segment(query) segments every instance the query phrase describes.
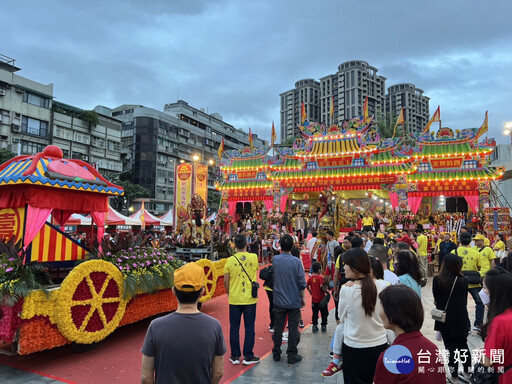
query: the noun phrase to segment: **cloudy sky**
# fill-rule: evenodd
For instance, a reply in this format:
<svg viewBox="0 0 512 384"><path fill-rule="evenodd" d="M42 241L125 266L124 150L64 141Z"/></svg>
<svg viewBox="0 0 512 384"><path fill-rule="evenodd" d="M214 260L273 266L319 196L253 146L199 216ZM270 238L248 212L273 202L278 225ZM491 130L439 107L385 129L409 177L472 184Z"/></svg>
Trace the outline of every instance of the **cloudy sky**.
<svg viewBox="0 0 512 384"><path fill-rule="evenodd" d="M23 69L17 74L42 83L54 83L54 94L57 100L85 109L100 105L111 107L132 103L162 110L165 103L183 99L193 106L220 113L227 122L246 130L250 127L260 136L269 139L272 121L279 125L279 93L292 89L298 79L320 77L336 72L339 64L354 59L366 61L387 78L386 87L403 82L413 83L431 98L430 107L432 113L440 104L443 125L456 129L480 126L488 109L490 133L501 144L510 140L502 134L504 121L512 121L512 0L431 0L427 1L403 0L220 0L28 1L20 0L2 3L0 53L16 59L16 65Z"/></svg>

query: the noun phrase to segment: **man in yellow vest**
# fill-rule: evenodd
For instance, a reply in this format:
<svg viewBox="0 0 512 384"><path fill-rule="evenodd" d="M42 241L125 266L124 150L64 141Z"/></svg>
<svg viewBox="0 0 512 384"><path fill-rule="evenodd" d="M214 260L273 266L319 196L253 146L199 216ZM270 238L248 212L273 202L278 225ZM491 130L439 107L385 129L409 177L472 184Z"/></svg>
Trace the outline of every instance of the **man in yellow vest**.
<svg viewBox="0 0 512 384"><path fill-rule="evenodd" d="M484 277L488 270L494 267L495 265L496 256L494 252L491 247L485 244L486 238L482 234L478 234L473 238L475 245L474 249L480 253L481 252L483 265L480 271L482 277Z"/></svg>

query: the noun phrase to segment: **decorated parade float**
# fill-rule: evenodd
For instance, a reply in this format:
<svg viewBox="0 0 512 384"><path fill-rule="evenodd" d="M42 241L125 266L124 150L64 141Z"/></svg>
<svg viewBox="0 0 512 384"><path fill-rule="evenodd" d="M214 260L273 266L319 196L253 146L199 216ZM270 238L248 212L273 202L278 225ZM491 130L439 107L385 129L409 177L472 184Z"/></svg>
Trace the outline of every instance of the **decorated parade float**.
<svg viewBox="0 0 512 384"><path fill-rule="evenodd" d="M333 224L337 230L355 228L358 218L365 213L387 216L396 229L414 227L419 217L427 218L446 229L453 229L469 217L465 213L464 218L447 214L442 217L434 217L446 198L455 197L464 198L474 220L481 221L481 209L490 208L489 195L492 181L502 177L505 169L488 167L488 159L496 144L494 139L477 140L487 131L487 113L482 127L456 130L444 127L430 133L430 121L425 132L404 137L382 138L376 124L371 117L353 119L342 124L329 126L306 121L299 127L300 133L291 146L274 146L274 132L271 146L267 148L254 148L246 147L243 151L233 150L223 152L220 163L223 179L215 185L222 193L222 200L225 214L236 222L244 212L239 206L262 200L270 217L279 213L292 216L306 214L314 220L318 220L325 199L332 199L335 207L331 212Z"/></svg>
<svg viewBox="0 0 512 384"><path fill-rule="evenodd" d="M3 352L23 355L72 343L91 344L103 340L117 328L160 313L176 310L178 304L171 292L173 272L181 263L157 244L141 235L137 241L126 235L116 243L103 239L105 219L108 212L108 197L124 194L122 188L107 181L91 165L79 160L63 159L62 149L49 145L44 151L33 156L18 156L0 166L0 248L0 347ZM62 227L73 214L89 214L96 227L96 246L87 247L64 232ZM197 262L204 268L206 292L200 301L204 302L223 293L222 273L225 260L217 262L204 259Z"/></svg>

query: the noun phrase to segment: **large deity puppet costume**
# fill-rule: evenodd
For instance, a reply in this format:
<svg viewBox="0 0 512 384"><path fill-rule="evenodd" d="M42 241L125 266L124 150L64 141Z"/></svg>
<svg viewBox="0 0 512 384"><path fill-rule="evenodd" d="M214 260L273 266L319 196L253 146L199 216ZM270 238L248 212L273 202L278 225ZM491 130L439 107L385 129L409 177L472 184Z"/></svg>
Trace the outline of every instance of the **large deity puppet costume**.
<svg viewBox="0 0 512 384"><path fill-rule="evenodd" d="M206 215L206 204L200 195L194 194L191 199L191 201L187 208L190 219L185 222L183 234L186 242L198 246L209 244L210 240L211 232L210 224L204 218Z"/></svg>

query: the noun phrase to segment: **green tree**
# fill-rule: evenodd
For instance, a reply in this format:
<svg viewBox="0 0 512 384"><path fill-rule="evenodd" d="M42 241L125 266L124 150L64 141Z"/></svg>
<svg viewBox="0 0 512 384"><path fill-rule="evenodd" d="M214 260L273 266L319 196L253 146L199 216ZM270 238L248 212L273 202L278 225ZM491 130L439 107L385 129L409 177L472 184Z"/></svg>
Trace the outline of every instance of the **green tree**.
<svg viewBox="0 0 512 384"><path fill-rule="evenodd" d="M221 199L221 192L216 190L210 190L208 191L207 202L207 208L217 211L219 207Z"/></svg>
<svg viewBox="0 0 512 384"><path fill-rule="evenodd" d="M0 149L0 164L2 164L7 161L15 157L17 155L11 151L7 149Z"/></svg>
<svg viewBox="0 0 512 384"><path fill-rule="evenodd" d="M130 207L133 201L138 198L146 198L150 197L150 191L146 188L136 184L134 184L129 180L121 180L118 179L114 180L108 180L124 188L124 195L112 198L113 204L118 211L126 210Z"/></svg>
<svg viewBox="0 0 512 384"><path fill-rule="evenodd" d="M378 114L377 124L380 134L382 138L391 138L393 134L395 125L397 118L392 116L388 113L384 114ZM395 132L395 137L402 136L402 126L398 126L396 134Z"/></svg>

